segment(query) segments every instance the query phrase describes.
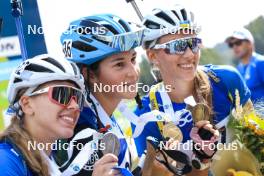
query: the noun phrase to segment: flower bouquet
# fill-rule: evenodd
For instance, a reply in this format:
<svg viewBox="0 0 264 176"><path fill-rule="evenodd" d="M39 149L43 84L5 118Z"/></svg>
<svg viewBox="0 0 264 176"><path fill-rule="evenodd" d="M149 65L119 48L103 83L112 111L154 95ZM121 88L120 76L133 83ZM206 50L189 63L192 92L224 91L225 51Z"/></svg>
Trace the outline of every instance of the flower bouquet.
<svg viewBox="0 0 264 176"><path fill-rule="evenodd" d="M251 105L246 104L243 108L240 104L240 99L238 91L236 89L236 107L232 114L232 115L229 122L228 127L232 129L234 133L234 138L241 142L245 147L249 149L258 161L260 163L262 176L263 174L264 176L264 101L260 101L255 104L254 107Z"/></svg>

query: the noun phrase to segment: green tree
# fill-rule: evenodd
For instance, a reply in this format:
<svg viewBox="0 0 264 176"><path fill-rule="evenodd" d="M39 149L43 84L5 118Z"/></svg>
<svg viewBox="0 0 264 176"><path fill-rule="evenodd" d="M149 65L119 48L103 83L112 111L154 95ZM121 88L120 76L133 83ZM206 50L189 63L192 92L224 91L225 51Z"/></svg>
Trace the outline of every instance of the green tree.
<svg viewBox="0 0 264 176"><path fill-rule="evenodd" d="M223 58L217 51L216 49L212 48L205 48L203 49L202 49L201 53L201 57L200 64L204 65L207 64L224 64L225 62Z"/></svg>
<svg viewBox="0 0 264 176"><path fill-rule="evenodd" d="M247 25L245 27L249 30L250 30L252 34L254 37L255 42L255 46L256 52L261 53L259 54L264 54L264 17L262 16L260 16L254 20Z"/></svg>

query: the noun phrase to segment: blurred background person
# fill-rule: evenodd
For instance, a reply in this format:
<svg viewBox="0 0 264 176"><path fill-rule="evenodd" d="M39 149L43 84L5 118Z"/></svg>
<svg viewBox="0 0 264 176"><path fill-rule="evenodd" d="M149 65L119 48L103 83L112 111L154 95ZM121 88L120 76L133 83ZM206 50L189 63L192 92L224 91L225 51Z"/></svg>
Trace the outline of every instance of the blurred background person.
<svg viewBox="0 0 264 176"><path fill-rule="evenodd" d="M234 31L233 34L226 39L226 42L228 45L233 51L235 56L239 61L237 68L243 77L252 94L251 99L253 102L258 100L262 98L264 98L264 57L261 55L255 52L254 38L253 37L250 31L244 28L242 28Z"/></svg>

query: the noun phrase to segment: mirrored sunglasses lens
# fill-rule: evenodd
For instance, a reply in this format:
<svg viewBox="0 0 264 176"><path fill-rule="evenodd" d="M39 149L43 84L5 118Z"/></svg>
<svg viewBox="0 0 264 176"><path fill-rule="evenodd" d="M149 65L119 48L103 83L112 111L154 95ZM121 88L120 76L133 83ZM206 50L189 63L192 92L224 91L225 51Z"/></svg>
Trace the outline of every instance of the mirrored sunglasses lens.
<svg viewBox="0 0 264 176"><path fill-rule="evenodd" d="M201 44L201 40L198 38L193 38L190 43L189 45L194 53L197 53L199 51L200 47L199 45Z"/></svg>
<svg viewBox="0 0 264 176"><path fill-rule="evenodd" d="M54 100L63 105L67 105L71 97L69 97L70 92L69 92L68 88L64 87L53 87L52 92L52 96L53 100Z"/></svg>
<svg viewBox="0 0 264 176"><path fill-rule="evenodd" d="M83 97L82 93L78 90L74 89L70 87L53 87L52 90L52 99L61 104L66 106L67 105L68 105L70 101L73 96L76 97L76 100L80 108L83 106Z"/></svg>
<svg viewBox="0 0 264 176"><path fill-rule="evenodd" d="M119 48L122 51L128 51L134 48L142 45L143 39L143 30L141 31L139 31L125 35L118 36L114 37L114 39L111 46L115 48Z"/></svg>
<svg viewBox="0 0 264 176"><path fill-rule="evenodd" d="M170 43L170 53L173 54L183 54L185 51L187 47L187 42L183 40L175 40L174 42Z"/></svg>

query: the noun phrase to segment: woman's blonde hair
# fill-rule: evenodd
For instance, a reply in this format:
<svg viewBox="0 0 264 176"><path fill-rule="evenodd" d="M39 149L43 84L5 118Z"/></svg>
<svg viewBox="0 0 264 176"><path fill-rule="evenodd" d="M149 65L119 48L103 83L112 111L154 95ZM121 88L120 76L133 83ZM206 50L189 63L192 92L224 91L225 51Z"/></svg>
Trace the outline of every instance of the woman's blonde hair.
<svg viewBox="0 0 264 176"><path fill-rule="evenodd" d="M212 106L212 91L211 86L209 80L209 78L206 73L198 68L194 79L194 94L195 98L198 103L202 103L208 106L209 108L210 120L212 124L213 107Z"/></svg>

